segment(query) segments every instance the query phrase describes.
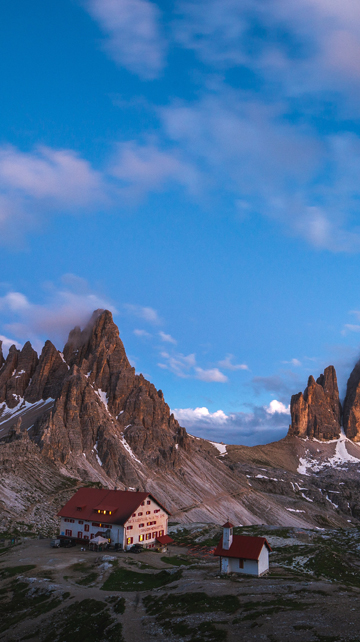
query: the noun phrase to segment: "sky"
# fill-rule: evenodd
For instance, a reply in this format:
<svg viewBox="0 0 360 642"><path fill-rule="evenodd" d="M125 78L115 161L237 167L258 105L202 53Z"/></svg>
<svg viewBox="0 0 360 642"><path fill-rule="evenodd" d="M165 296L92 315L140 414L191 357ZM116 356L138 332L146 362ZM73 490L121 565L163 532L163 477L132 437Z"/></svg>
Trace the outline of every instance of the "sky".
<svg viewBox="0 0 360 642"><path fill-rule="evenodd" d="M360 2L353 0L221 0L31 0L14 0L0 5L0 336L5 354L12 342L19 346L29 339L39 352L48 337L61 349L72 326L85 324L95 308L111 309L131 363L165 393L165 398L182 425L194 434L216 441L253 445L283 438L290 422L289 407L291 395L305 388L310 373L317 377L327 365L335 365L342 397L350 371L360 355Z"/></svg>

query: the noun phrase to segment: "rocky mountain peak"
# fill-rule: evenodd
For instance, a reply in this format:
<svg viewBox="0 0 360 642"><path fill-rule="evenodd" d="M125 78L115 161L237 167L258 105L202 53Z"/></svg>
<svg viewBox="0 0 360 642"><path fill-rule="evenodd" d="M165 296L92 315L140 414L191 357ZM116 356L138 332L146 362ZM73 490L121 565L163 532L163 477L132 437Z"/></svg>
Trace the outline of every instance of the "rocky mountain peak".
<svg viewBox="0 0 360 642"><path fill-rule="evenodd" d="M351 373L347 383L347 390L344 405L344 414L343 418L344 430L347 437L355 441L360 441L360 361L356 363L356 364Z"/></svg>
<svg viewBox="0 0 360 642"><path fill-rule="evenodd" d="M307 387L303 393L300 392L291 398L291 416L292 422L289 428L289 434L303 438L315 438L321 440L331 440L339 437L341 430L341 407L335 369L333 366L329 366L319 377L316 382L312 374L309 378Z"/></svg>
<svg viewBox="0 0 360 642"><path fill-rule="evenodd" d="M34 403L42 399L55 398L61 388L64 377L68 372L68 367L62 358L60 354L51 341L47 340L42 350L42 352L32 379L25 393L24 397L27 402Z"/></svg>

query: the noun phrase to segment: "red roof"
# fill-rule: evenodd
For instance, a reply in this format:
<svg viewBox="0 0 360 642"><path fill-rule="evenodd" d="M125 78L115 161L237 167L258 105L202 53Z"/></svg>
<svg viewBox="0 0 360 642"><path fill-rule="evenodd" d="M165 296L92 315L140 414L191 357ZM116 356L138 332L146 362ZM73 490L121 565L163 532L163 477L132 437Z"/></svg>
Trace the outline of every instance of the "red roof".
<svg viewBox="0 0 360 642"><path fill-rule="evenodd" d="M233 524L232 524L228 521L221 527L224 528L233 528Z"/></svg>
<svg viewBox="0 0 360 642"><path fill-rule="evenodd" d="M265 544L271 553L271 548L265 537L258 537L234 535L232 544L229 550L222 548L222 537L214 552L215 557L216 556L238 558L253 560L258 560L263 547Z"/></svg>
<svg viewBox="0 0 360 642"><path fill-rule="evenodd" d="M169 511L158 502L150 493L89 488L80 488L58 513L58 516L70 518L74 518L97 522L104 524L116 524L123 525L140 506L143 501L150 498L169 515ZM97 511L110 510L112 514L101 515Z"/></svg>
<svg viewBox="0 0 360 642"><path fill-rule="evenodd" d="M165 536L160 536L156 538L159 543L162 544L169 544L173 543L174 540L168 535L163 535Z"/></svg>

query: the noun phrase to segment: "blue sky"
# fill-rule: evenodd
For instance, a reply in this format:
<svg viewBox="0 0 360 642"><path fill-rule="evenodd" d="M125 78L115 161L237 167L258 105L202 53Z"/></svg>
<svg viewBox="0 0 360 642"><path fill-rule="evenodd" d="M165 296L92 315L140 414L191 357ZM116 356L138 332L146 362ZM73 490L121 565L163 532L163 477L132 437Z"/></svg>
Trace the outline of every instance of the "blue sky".
<svg viewBox="0 0 360 642"><path fill-rule="evenodd" d="M84 324L95 307L111 308L132 364L159 387L183 424L193 433L230 443L261 444L285 435L289 421L288 406L292 394L304 388L309 374L317 376L329 363L336 366L342 395L350 369L359 356L360 322L359 254L360 154L360 4L352 0L299 0L295 4L284 0L180 0L166 3L143 0L15 0L0 7L1 118L0 127L0 332L5 348L30 338L37 350L49 336L60 349L72 325Z"/></svg>

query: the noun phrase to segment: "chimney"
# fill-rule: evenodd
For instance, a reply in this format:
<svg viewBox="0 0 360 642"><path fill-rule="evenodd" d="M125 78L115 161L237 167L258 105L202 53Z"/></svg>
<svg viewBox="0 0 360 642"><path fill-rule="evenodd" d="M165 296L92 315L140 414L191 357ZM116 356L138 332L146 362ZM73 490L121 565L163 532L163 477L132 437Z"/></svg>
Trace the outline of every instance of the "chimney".
<svg viewBox="0 0 360 642"><path fill-rule="evenodd" d="M228 550L230 549L233 542L233 526L228 520L223 526L223 543L222 545L223 549Z"/></svg>

